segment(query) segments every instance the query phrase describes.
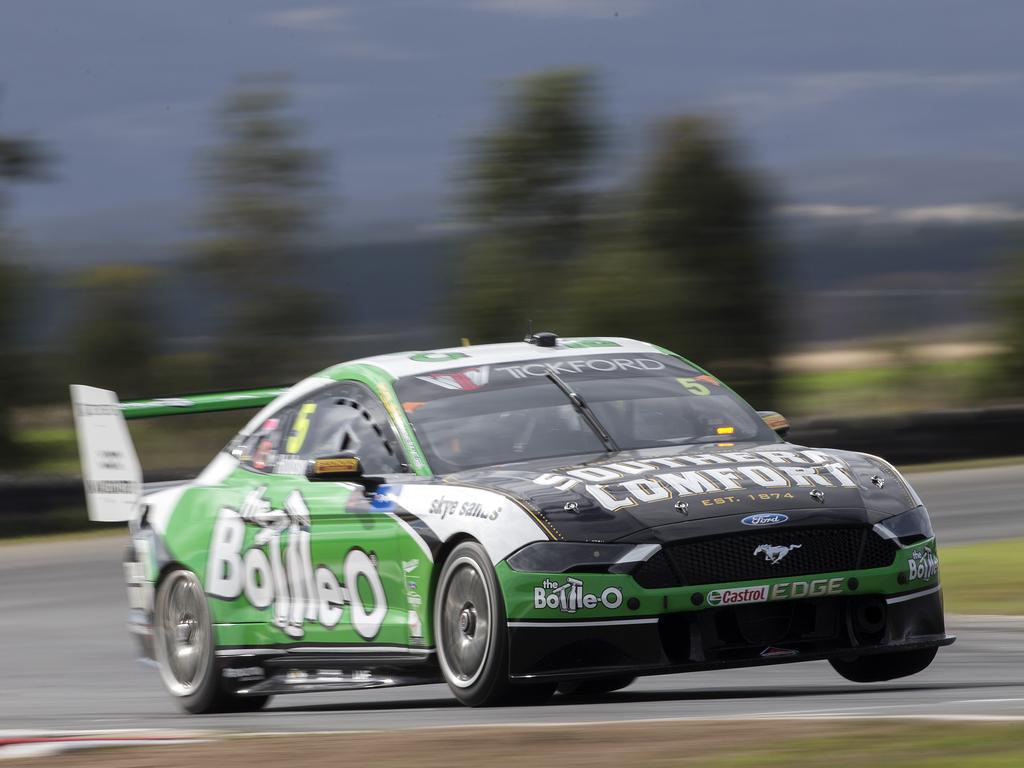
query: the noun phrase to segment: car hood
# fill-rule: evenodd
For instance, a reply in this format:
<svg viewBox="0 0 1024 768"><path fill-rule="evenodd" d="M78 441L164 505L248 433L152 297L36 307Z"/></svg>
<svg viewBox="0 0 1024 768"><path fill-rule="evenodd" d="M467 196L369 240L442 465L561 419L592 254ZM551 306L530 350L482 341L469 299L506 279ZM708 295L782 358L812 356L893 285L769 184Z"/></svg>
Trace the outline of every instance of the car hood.
<svg viewBox="0 0 1024 768"><path fill-rule="evenodd" d="M840 519L872 523L920 505L921 501L893 467L879 458L853 452L812 448L786 443L738 443L690 445L541 460L466 471L444 477L444 483L483 487L503 493L532 508L565 540L608 541L634 536L640 532L687 523L705 523L692 529L708 529L707 521L729 519L730 524L756 514L781 513L800 521Z"/></svg>

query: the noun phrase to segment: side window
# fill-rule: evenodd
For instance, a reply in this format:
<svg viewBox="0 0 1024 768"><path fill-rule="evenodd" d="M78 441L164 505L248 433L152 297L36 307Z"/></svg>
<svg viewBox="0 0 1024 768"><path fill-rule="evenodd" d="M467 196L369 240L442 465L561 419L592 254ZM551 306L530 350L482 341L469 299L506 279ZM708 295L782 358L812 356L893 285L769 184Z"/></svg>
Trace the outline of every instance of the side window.
<svg viewBox="0 0 1024 768"><path fill-rule="evenodd" d="M283 448L283 443L297 411L296 406L290 406L269 417L251 434L239 442L232 452L244 466L256 471L270 473L275 470Z"/></svg>
<svg viewBox="0 0 1024 768"><path fill-rule="evenodd" d="M300 405L286 440L285 453L305 460L320 456L350 451L359 457L367 474L399 473L408 471L384 410L373 394L363 385L353 382L345 382L329 388L313 399Z"/></svg>

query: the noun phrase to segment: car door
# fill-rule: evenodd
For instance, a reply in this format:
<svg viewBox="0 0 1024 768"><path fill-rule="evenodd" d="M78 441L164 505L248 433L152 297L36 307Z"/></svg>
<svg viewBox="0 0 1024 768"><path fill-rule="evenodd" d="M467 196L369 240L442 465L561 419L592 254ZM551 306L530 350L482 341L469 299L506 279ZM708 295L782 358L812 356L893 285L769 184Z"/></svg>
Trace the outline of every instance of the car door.
<svg viewBox="0 0 1024 768"><path fill-rule="evenodd" d="M285 643L302 638L307 615L312 613L307 595L310 591L306 580L296 584L301 558L300 545L309 535L299 536L301 515L289 494L296 489L296 478L275 475L280 448L297 410L289 405L267 416L251 433L238 436L226 449L240 463L237 471L209 486L198 488L184 498L184 510L194 514L183 516L187 529L174 537L181 541L190 529L203 530L201 522L212 518L212 533L208 540L205 565L197 561L218 633L218 642L226 647Z"/></svg>
<svg viewBox="0 0 1024 768"><path fill-rule="evenodd" d="M385 418L382 423L363 406L366 392L343 384L327 386L267 416L255 430L229 447L240 468L209 493L210 512L216 516L205 568L205 585L222 645L301 645L317 648L363 647L372 650L407 645L409 634L405 590L396 554L398 528L394 519L372 508L359 485L307 480L304 467L311 458L346 447L362 451L369 461L368 472L404 468Z"/></svg>
<svg viewBox="0 0 1024 768"><path fill-rule="evenodd" d="M356 382L338 382L297 404L286 433L281 436L281 450L276 459L274 474L293 478L292 505L302 502L301 512L308 514L312 561L306 571L313 570L322 620L305 636L308 642L408 646L410 625L406 585L398 554L400 530L396 519L380 509L360 484L307 480L304 468L315 458L348 451L359 457L367 476L396 476L408 471L383 407L366 387Z"/></svg>

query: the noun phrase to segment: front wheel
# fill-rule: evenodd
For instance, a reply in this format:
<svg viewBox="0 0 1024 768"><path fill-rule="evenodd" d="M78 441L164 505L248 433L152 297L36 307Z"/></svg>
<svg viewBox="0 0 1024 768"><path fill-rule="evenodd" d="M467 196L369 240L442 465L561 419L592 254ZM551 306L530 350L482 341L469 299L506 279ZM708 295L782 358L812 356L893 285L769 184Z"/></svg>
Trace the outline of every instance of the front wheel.
<svg viewBox="0 0 1024 768"><path fill-rule="evenodd" d="M469 540L456 546L447 559L439 576L434 609L434 624L439 663L445 680L458 700L465 705L476 707L498 703L510 693L508 670L508 637L504 605L498 582L489 558L480 544Z"/></svg>
<svg viewBox="0 0 1024 768"><path fill-rule="evenodd" d="M937 652L937 647L923 649L849 658L838 658L830 659L830 664L842 677L853 682L863 683L880 682L916 674L930 665Z"/></svg>
<svg viewBox="0 0 1024 768"><path fill-rule="evenodd" d="M215 660L215 646L212 624L204 590L195 574L186 570L174 570L161 581L156 593L154 622L156 658L164 685L186 711L195 714L231 711L255 711L261 709L268 700L267 696L243 697L235 696L222 689Z"/></svg>

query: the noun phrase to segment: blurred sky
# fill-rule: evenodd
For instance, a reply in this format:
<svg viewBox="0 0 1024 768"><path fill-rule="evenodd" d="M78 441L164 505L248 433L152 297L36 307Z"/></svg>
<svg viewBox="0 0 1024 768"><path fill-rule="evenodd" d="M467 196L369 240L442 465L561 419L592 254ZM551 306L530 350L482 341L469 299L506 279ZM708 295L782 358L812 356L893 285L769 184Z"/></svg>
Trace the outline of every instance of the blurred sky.
<svg viewBox="0 0 1024 768"><path fill-rule="evenodd" d="M1013 219L1024 198L1024 4L1018 0L748 0L374 0L310 4L244 0L0 0L0 132L28 134L46 142L59 157L55 182L18 189L16 211L20 224L51 231L69 222L153 232L185 220L196 204L195 150L211 142L212 111L240 75L289 72L313 141L333 154L332 192L344 200L339 216L350 224L385 219L437 222L450 205L462 142L494 118L500 81L549 67L592 66L602 78L602 105L616 135L608 174L618 173L641 148L654 117L695 110L729 116L754 161L782 184L783 202L813 216L876 215L893 209Z"/></svg>

